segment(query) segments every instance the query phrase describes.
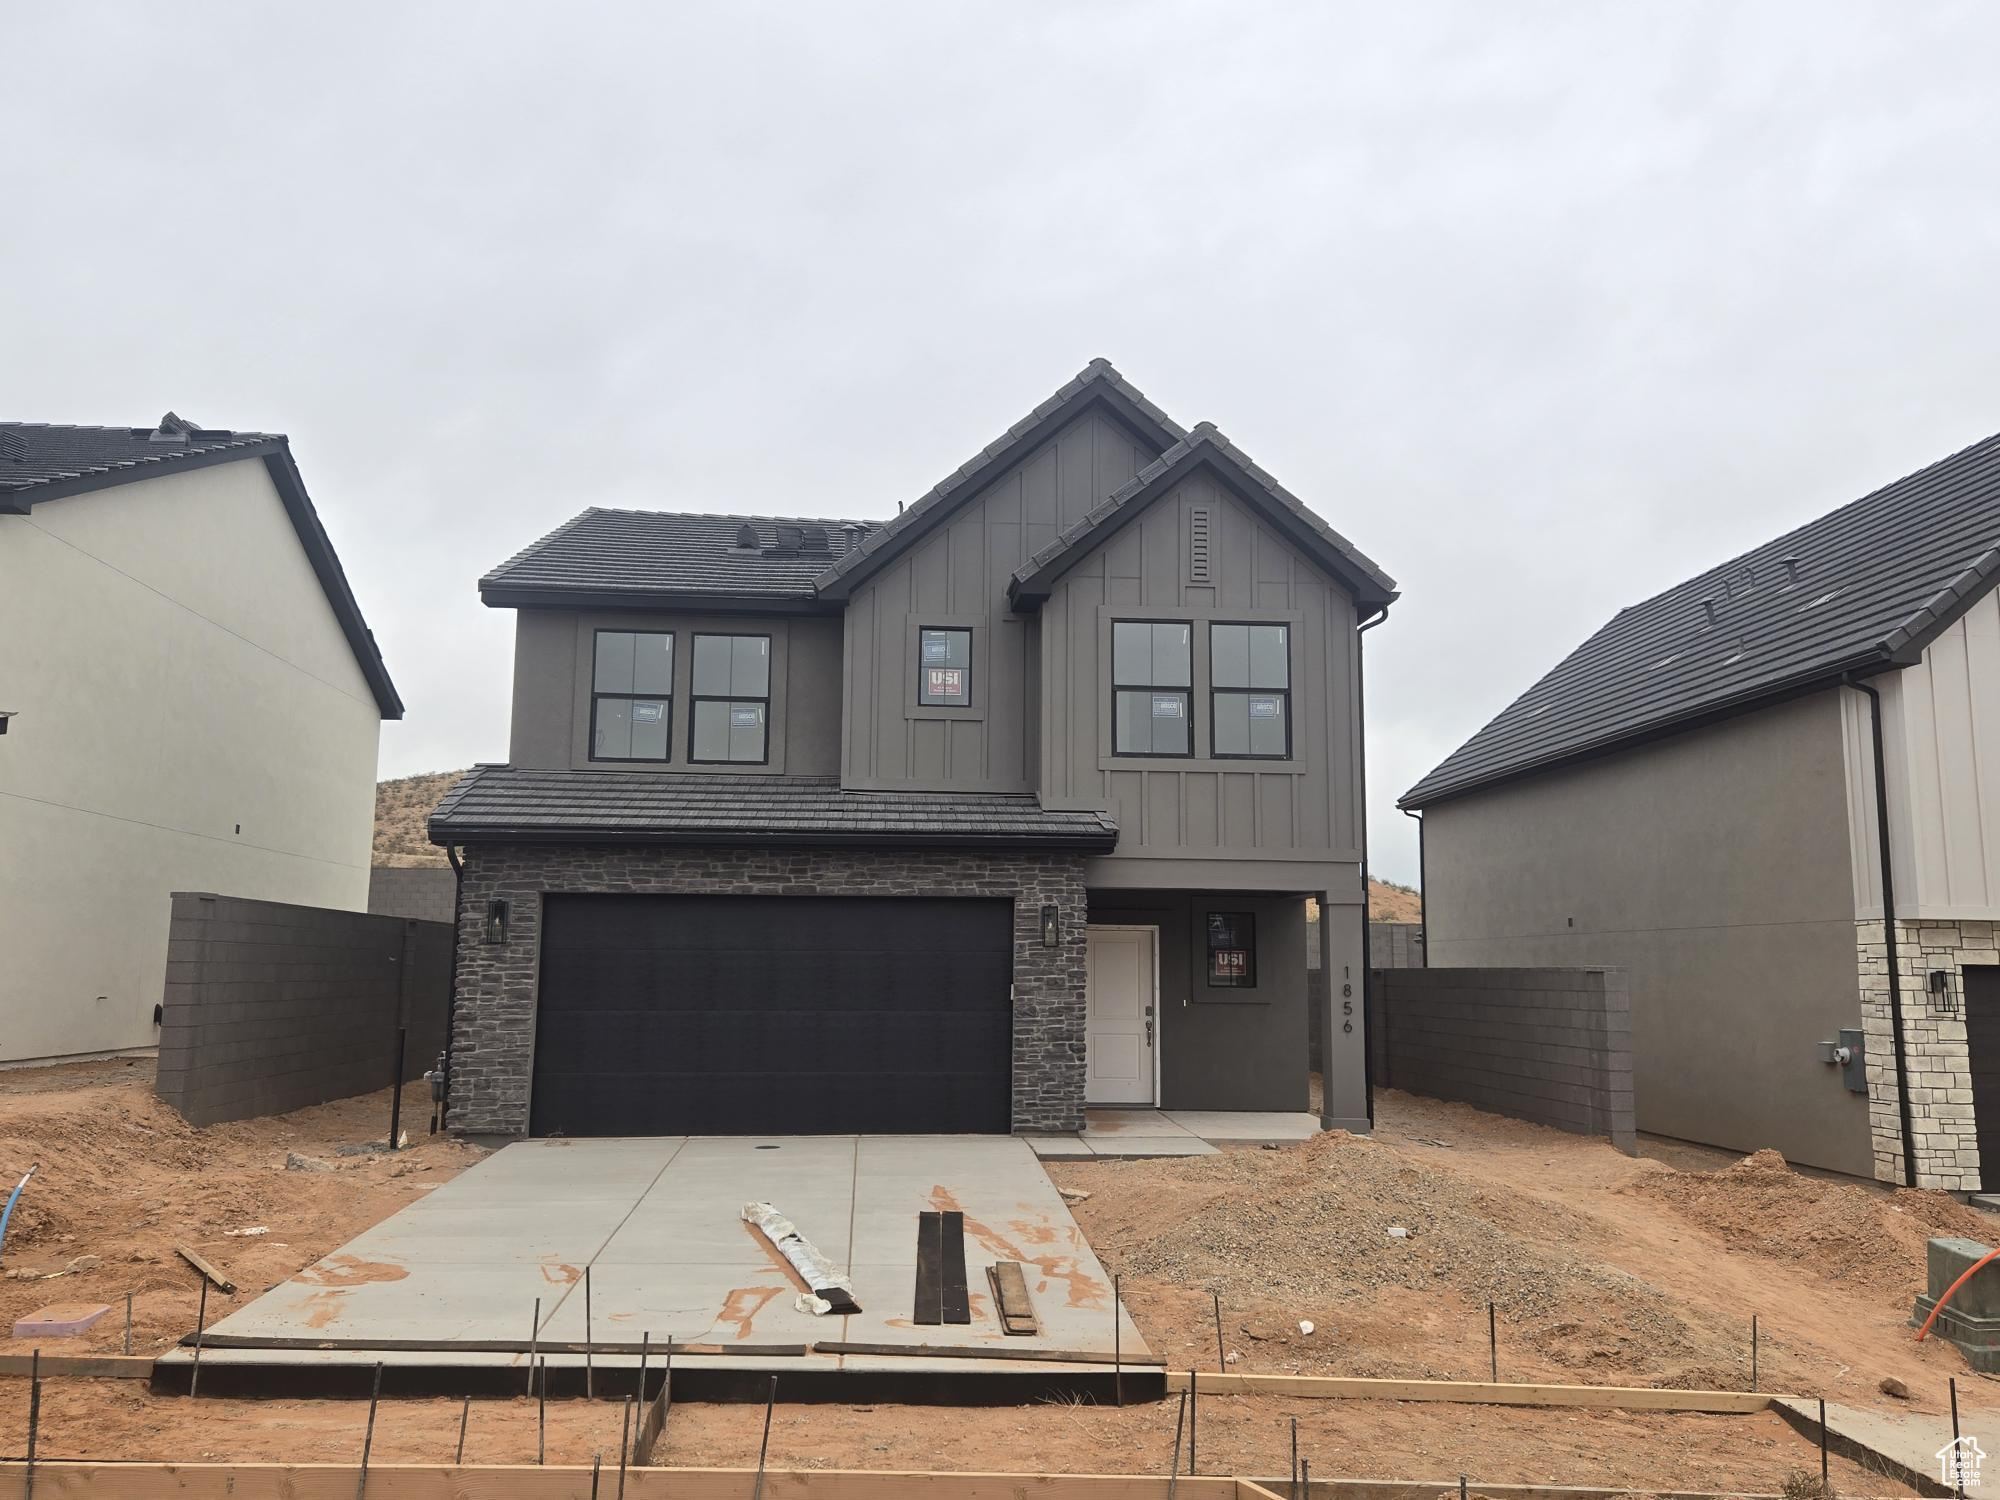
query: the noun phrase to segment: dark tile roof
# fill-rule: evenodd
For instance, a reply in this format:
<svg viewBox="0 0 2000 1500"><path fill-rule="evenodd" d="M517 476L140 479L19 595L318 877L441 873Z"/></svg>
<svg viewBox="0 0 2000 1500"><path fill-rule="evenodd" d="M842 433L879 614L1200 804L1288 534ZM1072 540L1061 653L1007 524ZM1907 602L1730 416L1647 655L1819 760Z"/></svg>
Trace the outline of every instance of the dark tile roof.
<svg viewBox="0 0 2000 1500"><path fill-rule="evenodd" d="M951 510L954 502L976 493L985 478L1005 467L1023 447L1037 440L1093 400L1102 400L1133 425L1150 430L1149 436L1162 450L1188 434L1104 359L1098 358L950 475L906 507L827 571L820 583L821 592L840 595L914 541Z"/></svg>
<svg viewBox="0 0 2000 1500"><path fill-rule="evenodd" d="M1636 605L1626 608L1405 794L1400 805L1418 807L1558 763L1737 712L1852 675L1908 664L2000 575L2000 438L1996 435Z"/></svg>
<svg viewBox="0 0 2000 1500"><path fill-rule="evenodd" d="M862 535L877 529L879 522L618 510L591 508L489 572L480 582L482 599L489 604L628 601L637 604L682 598L718 597L778 600L812 600L815 580ZM747 525L757 535L755 549L738 547L739 535Z"/></svg>
<svg viewBox="0 0 2000 1500"><path fill-rule="evenodd" d="M1355 586L1363 601L1381 606L1397 598L1396 583L1356 547L1252 461L1210 423L1203 422L1086 515L1037 552L1010 580L1010 595L1017 604L1032 604L1047 596L1049 585L1076 559L1139 512L1197 464L1216 459L1225 473L1233 471L1253 496L1267 501L1323 564Z"/></svg>
<svg viewBox="0 0 2000 1500"><path fill-rule="evenodd" d="M249 449L268 449L284 442L282 435L199 429L168 412L159 429L0 422L0 497L46 489L64 481L122 473L136 479L186 464L191 460L219 454L245 455Z"/></svg>
<svg viewBox="0 0 2000 1500"><path fill-rule="evenodd" d="M835 778L656 774L583 770L533 770L491 765L477 767L458 782L430 817L432 842L606 842L855 846L990 847L1108 852L1116 844L1117 826L1107 813L1044 810L1033 796L986 793L843 791Z"/></svg>
<svg viewBox="0 0 2000 1500"><path fill-rule="evenodd" d="M174 472L252 458L261 460L384 718L401 719L404 707L330 540L306 491L285 435L201 428L169 411L156 429L0 422L0 514L28 514L38 504Z"/></svg>

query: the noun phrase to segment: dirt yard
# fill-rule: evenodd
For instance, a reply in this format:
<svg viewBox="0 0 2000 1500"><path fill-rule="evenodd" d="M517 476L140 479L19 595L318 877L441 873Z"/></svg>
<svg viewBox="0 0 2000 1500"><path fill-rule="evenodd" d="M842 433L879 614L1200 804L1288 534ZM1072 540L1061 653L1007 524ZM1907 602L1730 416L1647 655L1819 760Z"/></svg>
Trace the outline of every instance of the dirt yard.
<svg viewBox="0 0 2000 1500"><path fill-rule="evenodd" d="M1971 1412L2000 1411L2000 1394L1947 1344L1913 1345L1906 1322L1931 1232L1990 1237L1987 1218L1941 1195L1898 1193L1793 1173L1768 1153L1709 1172L1623 1157L1603 1143L1389 1093L1374 1140L1331 1135L1294 1147L1170 1161L1065 1163L1051 1169L1061 1187L1090 1195L1073 1207L1154 1349L1178 1366L1217 1367L1212 1292L1220 1293L1231 1370L1477 1378L1487 1375L1486 1300L1497 1304L1501 1378L1605 1384L1747 1386L1750 1315L1761 1317L1761 1384L1864 1406L1943 1411L1949 1374ZM478 1149L424 1135L429 1105L417 1087L405 1096L409 1151L340 1153L384 1138L387 1093L270 1119L194 1130L151 1096L149 1064L106 1063L0 1074L0 1179L43 1163L7 1237L0 1314L7 1322L55 1302L108 1302L114 1315L47 1352L116 1352L126 1291L135 1293L135 1353L160 1351L194 1327L198 1279L173 1253L183 1243L225 1268L241 1291L209 1300L214 1320L481 1158ZM1286 1473L1291 1418L1318 1475L1772 1491L1817 1453L1776 1417L1699 1417L1249 1397L1202 1401L1202 1472ZM773 1462L790 1467L1165 1471L1175 1408L1051 1405L972 1410L856 1406L780 1407L772 1434ZM364 1409L357 1403L156 1398L134 1382L59 1380L46 1387L41 1450L50 1457L343 1461L356 1456ZM679 1407L663 1461L703 1466L754 1462L761 1413L750 1407ZM383 1461L447 1462L457 1435L457 1402L385 1402L374 1449ZM466 1458L487 1463L533 1461L536 1408L525 1400L473 1404ZM617 1407L562 1401L550 1407L549 1461L580 1462L617 1447ZM0 1378L0 1452L18 1452L26 1382ZM1899 1491L1836 1460L1835 1485L1846 1496ZM1876 1389L1888 1374L1908 1384L1907 1404Z"/></svg>

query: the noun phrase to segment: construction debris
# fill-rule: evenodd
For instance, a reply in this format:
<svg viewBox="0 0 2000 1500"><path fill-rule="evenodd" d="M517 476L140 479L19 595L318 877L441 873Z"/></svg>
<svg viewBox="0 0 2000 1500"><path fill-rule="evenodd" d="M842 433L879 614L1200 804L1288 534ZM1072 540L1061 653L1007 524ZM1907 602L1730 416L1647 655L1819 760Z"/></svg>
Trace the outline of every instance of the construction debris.
<svg viewBox="0 0 2000 1500"><path fill-rule="evenodd" d="M14 1323L12 1336L16 1339L55 1339L75 1337L87 1331L111 1310L107 1304L66 1303L53 1305L39 1309Z"/></svg>
<svg viewBox="0 0 2000 1500"><path fill-rule="evenodd" d="M1002 1261L989 1268L988 1274L994 1297L994 1304L1005 1334L1017 1336L1039 1335L1040 1331L1039 1321L1034 1311L1023 1269L1019 1262Z"/></svg>
<svg viewBox="0 0 2000 1500"><path fill-rule="evenodd" d="M835 1312L846 1314L862 1311L854 1297L851 1280L841 1272L770 1203L758 1201L744 1204L741 1219L763 1232L811 1290L812 1296L798 1299L799 1310L819 1315Z"/></svg>
<svg viewBox="0 0 2000 1500"><path fill-rule="evenodd" d="M233 1294L236 1290L236 1284L198 1253L185 1246L175 1246L175 1252L211 1284L226 1294Z"/></svg>

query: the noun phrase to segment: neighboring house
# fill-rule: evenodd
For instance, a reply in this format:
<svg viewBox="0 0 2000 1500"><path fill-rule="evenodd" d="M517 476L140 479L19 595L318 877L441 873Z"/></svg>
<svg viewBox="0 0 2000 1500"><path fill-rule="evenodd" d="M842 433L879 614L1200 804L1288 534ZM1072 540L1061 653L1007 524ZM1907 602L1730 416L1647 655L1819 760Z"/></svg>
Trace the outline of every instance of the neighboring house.
<svg viewBox="0 0 2000 1500"><path fill-rule="evenodd" d="M0 424L0 773L0 1063L102 1054L151 1047L163 992L171 891L202 891L353 910L367 907L378 728L403 710L282 436L201 429L169 414L156 429Z"/></svg>
<svg viewBox="0 0 2000 1500"><path fill-rule="evenodd" d="M1317 896L1334 988L1326 1116L1364 1127L1360 629L1396 596L1389 578L1207 424L1186 432L1099 360L890 523L588 510L482 579L484 602L517 611L511 759L469 773L429 825L464 870L449 1123L458 1131L537 1134L1068 1130L1091 1103L1221 1109L1308 1109L1306 898Z"/></svg>
<svg viewBox="0 0 2000 1500"><path fill-rule="evenodd" d="M1618 965L1629 972L1639 1128L1743 1151L1768 1146L1810 1165L1948 1189L2000 1188L2000 597L2000 437L1914 474L1619 614L1404 796L1403 806L1423 809L1424 919L1431 965ZM1885 933L1884 890L1896 920Z"/></svg>

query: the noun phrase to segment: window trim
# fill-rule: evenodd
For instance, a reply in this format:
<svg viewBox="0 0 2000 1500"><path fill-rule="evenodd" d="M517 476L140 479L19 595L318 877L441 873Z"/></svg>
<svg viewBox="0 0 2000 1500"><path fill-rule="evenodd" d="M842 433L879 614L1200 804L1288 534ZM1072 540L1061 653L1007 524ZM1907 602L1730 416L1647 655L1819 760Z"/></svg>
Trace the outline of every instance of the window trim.
<svg viewBox="0 0 2000 1500"><path fill-rule="evenodd" d="M1208 620L1209 734L1209 757L1214 760L1288 762L1294 758L1294 734L1292 709L1293 679L1292 649L1293 629L1289 621L1218 619ZM1284 644L1286 684L1283 688L1218 687L1215 682L1213 632L1221 626L1238 626L1250 628L1276 628L1285 631ZM1223 696L1256 697L1278 696L1284 703L1285 746L1282 753L1224 752L1216 747L1216 700Z"/></svg>
<svg viewBox="0 0 2000 1500"><path fill-rule="evenodd" d="M1111 616L1109 623L1108 699L1111 754L1120 759L1189 760L1196 759L1195 684L1199 674L1196 656L1195 621L1188 618L1138 618ZM1189 631L1190 680L1186 686L1127 683L1119 680L1116 662L1117 627L1121 625L1186 626ZM1186 706L1187 750L1180 752L1122 750L1118 743L1118 697L1120 692L1175 693L1182 696Z"/></svg>
<svg viewBox="0 0 2000 1500"><path fill-rule="evenodd" d="M587 761L596 764L630 764L656 766L672 764L673 733L674 678L679 668L679 649L675 631L618 627L593 627L591 634L590 661L591 665L589 722L585 747ZM595 680L599 637L607 633L633 636L646 635L665 636L669 641L669 685L665 694L647 694L599 691ZM595 752L599 702L605 699L628 701L662 701L665 706L665 753L660 756L600 756Z"/></svg>
<svg viewBox="0 0 2000 1500"><path fill-rule="evenodd" d="M771 690L776 664L773 636L766 633L715 631L691 631L688 655L689 708L688 721L689 736L687 765L739 767L770 765L772 731ZM730 640L761 640L765 643L766 689L762 697L743 694L698 694L693 691L696 653L703 638ZM694 752L698 704L713 702L726 704L759 703L763 708L763 726L762 755L756 760L728 758L719 759L698 757Z"/></svg>
<svg viewBox="0 0 2000 1500"><path fill-rule="evenodd" d="M914 684L915 706L925 710L969 710L975 706L977 653L976 633L971 625L935 624L920 621L915 626L916 654L916 676ZM925 633L960 634L965 637L965 691L963 699L957 702L926 702L924 676L927 669L923 658L922 645Z"/></svg>

